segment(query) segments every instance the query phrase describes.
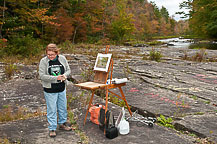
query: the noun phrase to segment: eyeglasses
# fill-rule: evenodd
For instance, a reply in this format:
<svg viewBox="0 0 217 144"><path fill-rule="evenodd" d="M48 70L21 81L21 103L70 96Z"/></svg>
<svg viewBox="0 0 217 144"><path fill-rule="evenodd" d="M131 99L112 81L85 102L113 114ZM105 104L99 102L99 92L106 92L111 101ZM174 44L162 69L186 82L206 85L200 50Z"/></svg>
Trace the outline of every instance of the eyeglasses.
<svg viewBox="0 0 217 144"><path fill-rule="evenodd" d="M47 54L48 57L52 57L57 55L56 54Z"/></svg>

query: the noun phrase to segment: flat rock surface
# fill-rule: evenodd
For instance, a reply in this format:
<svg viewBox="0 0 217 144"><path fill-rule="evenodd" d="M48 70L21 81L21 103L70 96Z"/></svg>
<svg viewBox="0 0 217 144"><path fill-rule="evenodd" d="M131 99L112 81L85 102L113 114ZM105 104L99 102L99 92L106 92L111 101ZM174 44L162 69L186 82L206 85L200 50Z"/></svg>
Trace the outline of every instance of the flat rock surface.
<svg viewBox="0 0 217 144"><path fill-rule="evenodd" d="M155 49L162 52L164 56L160 62L147 60L143 60L143 56L153 49L150 47L120 47L111 47L114 58L114 63L113 78L123 78L127 77L129 81L126 86L122 87L128 103L131 107L133 111L138 110L140 115L147 116L158 117L161 115L172 118L175 129L173 129L156 124L151 128L146 125L140 127L136 125L136 122L130 122L130 133L127 135L120 135L116 138L111 140L106 138L101 130L89 120L89 113L85 127L83 123L87 106L91 93L74 86L73 84L91 79L93 74L86 72L93 67L95 60L90 56L64 54L69 58L69 63L72 70L72 78L70 83L67 87L67 96L73 99L69 104L70 110L74 113L79 131L83 132L89 143L126 143L130 144L139 143L170 143L184 144L199 143L217 143L217 97L217 62L199 62L182 60L180 57L184 55L183 51L187 51L190 55L194 55L197 51L184 48L159 47ZM25 109L25 112L33 113L37 112L46 113L46 105L41 85L37 75L37 66L19 66L21 67L19 72L10 80L2 81L0 87L0 109L3 110L8 106L12 106L12 111L16 111L20 108ZM0 140L8 139L11 143L84 143L82 137L78 130L70 132L57 131L57 138L49 138L48 133L48 125L45 114L26 119L0 123ZM115 116L118 116L122 108L112 103L109 103L109 109L111 109ZM94 96L94 103L104 103L103 96L98 94ZM5 74L3 69L5 64L1 62L0 67L0 77L3 78ZM207 50L207 57L213 57L217 52L212 50ZM112 91L120 95L119 89L113 89ZM128 112L126 117L129 117Z"/></svg>
<svg viewBox="0 0 217 144"><path fill-rule="evenodd" d="M0 133L1 131L1 138L7 137L12 143L22 143L31 144L35 143L39 144L48 143L62 143L66 144L75 143L79 142L80 137L73 131L68 132L62 131L57 130L58 137L54 138L50 138L48 135L48 126L46 116L42 116L44 117L38 117L20 121L10 122L6 124L1 124L0 129L1 127Z"/></svg>

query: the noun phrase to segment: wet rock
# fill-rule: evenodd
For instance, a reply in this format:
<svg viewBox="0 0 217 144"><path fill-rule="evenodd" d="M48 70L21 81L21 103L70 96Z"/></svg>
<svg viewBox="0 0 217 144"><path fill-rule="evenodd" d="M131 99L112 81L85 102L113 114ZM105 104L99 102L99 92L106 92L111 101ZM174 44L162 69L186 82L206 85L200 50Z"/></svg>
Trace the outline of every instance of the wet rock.
<svg viewBox="0 0 217 144"><path fill-rule="evenodd" d="M134 47L148 47L148 45L146 44L135 44Z"/></svg>
<svg viewBox="0 0 217 144"><path fill-rule="evenodd" d="M175 44L169 43L167 43L167 46L175 46Z"/></svg>

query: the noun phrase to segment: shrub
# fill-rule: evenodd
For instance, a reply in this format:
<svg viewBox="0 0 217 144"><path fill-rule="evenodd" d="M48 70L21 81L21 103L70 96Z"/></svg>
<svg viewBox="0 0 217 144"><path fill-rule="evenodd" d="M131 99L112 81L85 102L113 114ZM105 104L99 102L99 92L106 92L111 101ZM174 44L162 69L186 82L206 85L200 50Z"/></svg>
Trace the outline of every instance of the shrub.
<svg viewBox="0 0 217 144"><path fill-rule="evenodd" d="M196 61L201 62L206 60L206 54L207 56L206 49L202 48L204 49L200 49L200 51L195 54L192 58L193 61Z"/></svg>
<svg viewBox="0 0 217 144"><path fill-rule="evenodd" d="M8 105L10 106L7 106L2 109L1 108L0 115L0 122L7 122L15 120L22 120L27 119L32 117L44 115L46 113L42 113L39 108L36 112L32 113L30 113L26 112L25 108L21 107L18 107L16 111L12 106Z"/></svg>
<svg viewBox="0 0 217 144"><path fill-rule="evenodd" d="M203 62L207 60L207 53L205 48L203 48L199 50L192 56L190 58L187 53L187 51L184 51L184 54L182 58L184 60L188 60L192 61ZM215 58L212 58L208 60L211 61L215 62L216 61Z"/></svg>
<svg viewBox="0 0 217 144"><path fill-rule="evenodd" d="M6 75L7 78L10 79L18 69L17 70L17 66L12 64L8 64L10 65L6 65L4 69L6 70L4 71Z"/></svg>
<svg viewBox="0 0 217 144"><path fill-rule="evenodd" d="M188 54L186 50L185 49L184 54L182 57L183 60L188 60L189 58L188 59Z"/></svg>
<svg viewBox="0 0 217 144"><path fill-rule="evenodd" d="M159 62L162 56L162 54L160 52L156 51L155 52L155 48L154 50L153 48L151 52L150 50L149 59L152 60Z"/></svg>
<svg viewBox="0 0 217 144"><path fill-rule="evenodd" d="M108 38L104 38L99 40L95 43L98 45L104 45L111 44L112 43L110 39Z"/></svg>
<svg viewBox="0 0 217 144"><path fill-rule="evenodd" d="M43 46L40 41L41 40L33 38L31 35L23 36L17 35L15 35L9 38L9 42L7 47L4 47L3 52L8 55L21 55L22 57L26 57L38 55L41 51L43 47Z"/></svg>
<svg viewBox="0 0 217 144"><path fill-rule="evenodd" d="M4 53L3 55L4 51L3 53L4 48L7 46L7 39L3 39L5 38L1 39L0 40L0 58L3 57Z"/></svg>
<svg viewBox="0 0 217 144"><path fill-rule="evenodd" d="M161 115L159 116L161 117L157 117L158 123L159 125L170 128L174 128L173 124L172 126L173 119L171 118L165 118L165 116Z"/></svg>
<svg viewBox="0 0 217 144"><path fill-rule="evenodd" d="M67 40L66 41L62 43L59 45L57 46L60 47L62 51L67 52L74 53L75 46L73 45L71 41Z"/></svg>

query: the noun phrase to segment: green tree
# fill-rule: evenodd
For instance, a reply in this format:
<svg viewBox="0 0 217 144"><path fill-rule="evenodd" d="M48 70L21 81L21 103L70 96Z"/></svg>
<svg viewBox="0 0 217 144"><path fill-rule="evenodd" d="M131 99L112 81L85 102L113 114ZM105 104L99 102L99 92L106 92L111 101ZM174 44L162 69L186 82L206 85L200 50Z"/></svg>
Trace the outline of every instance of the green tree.
<svg viewBox="0 0 217 144"><path fill-rule="evenodd" d="M96 42L100 39L104 37L105 32L106 22L107 17L108 17L106 12L107 6L109 1L103 0L92 0L87 3L86 11L87 9L87 14L85 18L85 19L88 23L88 41L92 43L92 42Z"/></svg>
<svg viewBox="0 0 217 144"><path fill-rule="evenodd" d="M161 9L160 8L160 12L161 16L166 20L167 24L169 19L169 14L167 10L163 5Z"/></svg>
<svg viewBox="0 0 217 144"><path fill-rule="evenodd" d="M205 37L217 39L217 1L215 0L208 0L210 1L204 0L187 0L180 4L180 7L190 9L190 10L189 14L185 14L185 16L189 15L189 22L190 26L194 33L200 36Z"/></svg>
<svg viewBox="0 0 217 144"><path fill-rule="evenodd" d="M201 0L199 1L193 1L192 6L193 4L193 11L192 16L190 19L190 23L194 32L199 35L205 36L211 38L217 38L217 9L217 1L215 0L211 0L207 1L205 0Z"/></svg>
<svg viewBox="0 0 217 144"><path fill-rule="evenodd" d="M130 37L131 34L135 29L133 22L133 18L132 20L133 15L131 14L127 14L126 11L126 0L120 0L117 4L118 14L112 22L111 24L111 28L110 35L112 39L118 42L123 42L125 38Z"/></svg>
<svg viewBox="0 0 217 144"><path fill-rule="evenodd" d="M22 35L26 35L30 34L30 35L34 34L34 36L39 37L43 33L43 29L42 25L50 23L51 24L56 24L51 22L55 19L55 16L51 16L47 15L48 9L39 6L36 0L32 0L28 1L24 0L21 0L14 2L14 0L6 0L8 1L4 1L4 6L3 10L4 16L2 20L1 18L1 28L2 26L1 33L2 37L6 37L7 38L11 35L17 34Z"/></svg>
<svg viewBox="0 0 217 144"><path fill-rule="evenodd" d="M155 16L158 18L156 19L160 19L161 17L161 13L158 7L155 3L151 1L151 3L153 7Z"/></svg>

